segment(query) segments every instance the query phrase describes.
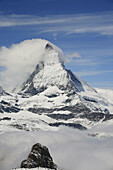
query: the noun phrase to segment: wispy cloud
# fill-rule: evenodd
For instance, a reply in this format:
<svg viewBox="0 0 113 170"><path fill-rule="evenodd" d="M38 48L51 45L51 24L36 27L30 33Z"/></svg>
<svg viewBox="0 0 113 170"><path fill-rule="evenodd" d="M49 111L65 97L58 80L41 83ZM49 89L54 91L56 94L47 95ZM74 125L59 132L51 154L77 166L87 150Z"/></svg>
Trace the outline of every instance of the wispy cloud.
<svg viewBox="0 0 113 170"><path fill-rule="evenodd" d="M103 82L95 82L94 85L99 86L112 86L113 89L113 81L105 81Z"/></svg>
<svg viewBox="0 0 113 170"><path fill-rule="evenodd" d="M79 76L89 76L98 75L106 73L112 73L113 71L113 70L104 70L102 71L85 71L75 72L73 72Z"/></svg>
<svg viewBox="0 0 113 170"><path fill-rule="evenodd" d="M103 81L101 82L95 82L93 83L93 87L104 88L105 89L109 89L113 90L113 81ZM110 97L110 94L112 95L113 91L112 91L109 95L109 93L107 94L106 90L105 92L105 96L108 95L108 101L109 99L109 102L112 97ZM104 92L104 91L103 90L103 92ZM102 95L102 94L101 93L101 95ZM113 101L111 101L111 102L112 102Z"/></svg>
<svg viewBox="0 0 113 170"><path fill-rule="evenodd" d="M64 32L66 34L76 34L91 33L95 33L103 35L113 35L113 12L104 12L100 13L96 13L84 14L64 15L58 15L41 17L37 16L29 15L2 15L4 14L0 13L0 27L4 27L21 26L33 26L38 25L39 27L37 28L39 33L49 32L56 33L60 32Z"/></svg>
<svg viewBox="0 0 113 170"><path fill-rule="evenodd" d="M8 48L4 46L0 48L0 85L5 88L4 89L8 91L12 91L15 87L20 86L27 80L29 76L34 70L36 66L40 61L44 61L47 54L46 55L47 51L45 49L46 44L49 42L52 46L55 51L58 52L59 56L59 60L64 63L66 60L61 50L50 42L46 40L40 39L32 39L30 40L25 40L20 43L16 44L14 44Z"/></svg>
<svg viewBox="0 0 113 170"><path fill-rule="evenodd" d="M71 54L67 54L67 57L74 58L81 58L80 54L76 52L75 52Z"/></svg>
<svg viewBox="0 0 113 170"><path fill-rule="evenodd" d="M79 66L77 65L82 66L93 66L98 65L103 63L100 61L94 61L94 58L84 58L80 57L82 58L76 58L78 57L74 58L76 57L73 58L67 61L70 62L71 62L72 65ZM68 57L68 59L69 59L69 58Z"/></svg>
<svg viewBox="0 0 113 170"><path fill-rule="evenodd" d="M47 42L47 41L39 39L33 39L31 40L26 40L18 44L15 44L10 47L11 48L6 48L5 46L0 48L0 84L5 88L3 89L11 90L15 87L22 84L28 77L33 71L41 59L42 61L42 56L44 56L44 48ZM38 50L38 54L37 52Z"/></svg>
<svg viewBox="0 0 113 170"><path fill-rule="evenodd" d="M100 63L98 62L96 62L91 59L79 59L77 60L76 61L76 65L81 65L86 66L84 65L88 66L87 65L91 66L92 65L96 65Z"/></svg>
<svg viewBox="0 0 113 170"><path fill-rule="evenodd" d="M57 40L57 33L54 33L53 36L54 40Z"/></svg>

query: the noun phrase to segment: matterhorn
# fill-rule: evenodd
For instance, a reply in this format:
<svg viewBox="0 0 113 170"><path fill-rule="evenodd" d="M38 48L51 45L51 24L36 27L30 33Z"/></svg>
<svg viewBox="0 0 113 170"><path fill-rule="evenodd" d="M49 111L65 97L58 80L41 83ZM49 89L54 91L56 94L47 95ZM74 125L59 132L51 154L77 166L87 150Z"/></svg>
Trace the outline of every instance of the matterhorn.
<svg viewBox="0 0 113 170"><path fill-rule="evenodd" d="M18 136L19 141L31 141L33 140L37 143L41 141L50 146L49 143L52 144L52 139L48 141L49 136L53 136L53 140L58 142L55 136L55 132L58 138L57 130L60 134L60 138L63 134L64 140L68 140L64 133L66 131L67 136L73 134L78 130L81 132L88 131L98 125L101 126L113 123L113 104L98 92L98 89L93 88L86 82L74 74L71 70L67 70L65 67L65 61L66 59L61 49L60 49L50 42L45 40L38 39L34 40L29 40L28 43L32 41L35 46L35 50L37 54L41 52L41 54L34 64L34 69L30 72L29 76L25 76L24 81L19 86L14 88L12 92L7 92L7 90L0 86L0 116L1 114L0 123L0 131L2 134L10 134L14 139ZM47 162L47 167L43 167L42 164L33 161L36 154L38 155L35 161L38 160L39 154L37 150L33 151L33 155L31 160L32 150L28 158L24 162L25 167L22 168L29 167L36 167L40 164L44 169L50 167ZM88 135L94 137L100 137L98 132L95 133L89 132ZM9 166L17 167L17 169L21 169L17 165L17 161L13 163ZM55 168L61 170L51 161ZM26 136L26 140L21 135L21 133ZM7 169L3 164L3 170ZM32 45L28 45L32 50ZM59 162L61 161L56 160L55 163ZM62 137L59 142L63 141ZM40 144L37 144L43 149ZM14 132L14 136L13 137L12 132ZM31 142L33 146L35 143ZM20 157L19 156L18 161L20 161ZM44 160L42 161L40 157L40 161L44 162ZM29 153L27 148L26 152ZM39 138L39 141L35 140ZM25 153L24 156L28 156ZM22 151L21 144L20 146ZM30 60L32 61L32 57ZM65 130L63 129L68 128ZM72 131L75 130L75 132Z"/></svg>

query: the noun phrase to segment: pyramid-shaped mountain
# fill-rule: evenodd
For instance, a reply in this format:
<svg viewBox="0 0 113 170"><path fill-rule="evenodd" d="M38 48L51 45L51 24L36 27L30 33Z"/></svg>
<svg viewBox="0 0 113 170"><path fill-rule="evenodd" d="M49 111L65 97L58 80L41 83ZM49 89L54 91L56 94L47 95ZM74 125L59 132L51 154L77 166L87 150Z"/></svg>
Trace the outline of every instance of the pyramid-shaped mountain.
<svg viewBox="0 0 113 170"><path fill-rule="evenodd" d="M23 84L21 89L19 93L21 95L25 98L27 98L22 104L23 109L25 107L30 111L34 113L41 113L39 114L45 113L52 117L54 117L58 120L61 116L66 117L64 119L77 117L86 118L97 121L105 117L104 116L104 115L109 114L109 109L108 111L109 104L106 100L99 95L96 90L89 86L87 83L76 76L69 70L66 69L60 55L61 55L50 43L46 43L45 48L44 46L45 53L42 58L42 59L37 65L35 69L24 84ZM66 116L58 113L63 111L67 113L67 115Z"/></svg>
<svg viewBox="0 0 113 170"><path fill-rule="evenodd" d="M36 67L35 70L28 79L23 85L22 90L22 92L32 95L42 92L51 86L51 87L56 86L61 90L67 91L69 94L71 91L74 92L84 91L84 89L81 82L76 78L70 70L66 70L64 66L64 63L60 61L60 58L58 53L54 50L50 44L46 44L45 48L46 52L45 56L43 56L43 58ZM93 90L92 87L91 89Z"/></svg>
<svg viewBox="0 0 113 170"><path fill-rule="evenodd" d="M44 91L45 90L49 87L57 86L60 89L68 92L73 91L74 93L82 91L85 91L86 87L85 89L83 86L84 83L69 70L65 69L64 63L65 62L61 61L61 58L58 52L55 51L52 46L48 43L47 43L45 47L46 52L42 59L36 67L34 71L23 85L22 88L21 92L24 93L32 95L34 95ZM95 92L97 91L95 90L86 83L85 82L85 86L87 86L88 91Z"/></svg>

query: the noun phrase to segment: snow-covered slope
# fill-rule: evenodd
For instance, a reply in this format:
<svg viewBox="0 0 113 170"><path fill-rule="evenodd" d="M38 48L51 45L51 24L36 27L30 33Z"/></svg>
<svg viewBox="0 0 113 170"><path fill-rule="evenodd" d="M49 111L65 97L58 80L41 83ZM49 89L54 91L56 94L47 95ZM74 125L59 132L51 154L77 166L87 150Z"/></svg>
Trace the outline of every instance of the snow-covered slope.
<svg viewBox="0 0 113 170"><path fill-rule="evenodd" d="M113 103L113 90L107 89L103 89L95 88L96 90L99 94L110 102Z"/></svg>

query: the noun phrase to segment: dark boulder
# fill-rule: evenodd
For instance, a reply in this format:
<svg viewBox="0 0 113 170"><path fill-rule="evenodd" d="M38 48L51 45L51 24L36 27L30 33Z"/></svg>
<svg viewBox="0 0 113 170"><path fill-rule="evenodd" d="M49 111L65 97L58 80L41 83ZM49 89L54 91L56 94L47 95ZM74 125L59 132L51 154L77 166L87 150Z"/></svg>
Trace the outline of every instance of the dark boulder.
<svg viewBox="0 0 113 170"><path fill-rule="evenodd" d="M34 168L39 167L48 168L52 169L57 170L57 166L54 164L51 156L47 147L41 145L41 144L38 143L33 146L31 151L27 159L23 161L22 160L21 167L22 168Z"/></svg>

